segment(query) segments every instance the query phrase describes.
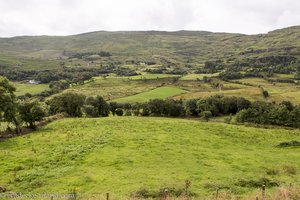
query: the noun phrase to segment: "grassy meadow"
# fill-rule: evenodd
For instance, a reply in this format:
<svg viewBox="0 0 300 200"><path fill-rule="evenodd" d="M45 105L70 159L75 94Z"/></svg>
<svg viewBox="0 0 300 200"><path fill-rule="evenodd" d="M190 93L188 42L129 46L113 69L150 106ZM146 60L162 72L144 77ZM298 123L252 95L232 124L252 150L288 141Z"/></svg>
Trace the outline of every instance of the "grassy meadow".
<svg viewBox="0 0 300 200"><path fill-rule="evenodd" d="M151 98L164 98L176 95L185 92L171 83L173 80L172 76L166 75L161 76L153 75L141 75L143 76L123 77L110 76L106 78L100 77L96 77L82 85L76 85L71 87L63 92L73 92L83 94L87 96L94 96L98 95L103 97L107 100L113 100L123 98L127 98L132 102L134 101L139 102L147 100ZM137 100L133 99L137 98Z"/></svg>
<svg viewBox="0 0 300 200"><path fill-rule="evenodd" d="M64 91L65 92L73 92L83 94L87 96L94 96L98 95L103 97L108 100L118 98L125 97L131 95L137 94L143 92L153 89L159 86L160 84L159 82L147 81L133 81L129 79L117 78L108 78L104 79L102 78L98 78L100 79L95 79L94 81L83 84L85 85L80 85L74 86Z"/></svg>
<svg viewBox="0 0 300 200"><path fill-rule="evenodd" d="M214 77L218 76L219 73L215 73L211 74L189 74L185 75L179 79L182 80L198 80L196 79L200 80L203 80L204 77Z"/></svg>
<svg viewBox="0 0 300 200"><path fill-rule="evenodd" d="M41 93L41 92L49 89L49 88L48 84L34 84L18 83L14 83L15 88L16 86L16 90L15 94L18 96L25 95L23 94L29 93L33 95L36 94Z"/></svg>
<svg viewBox="0 0 300 200"><path fill-rule="evenodd" d="M249 100L254 101L264 101L275 102L279 103L285 100L290 101L295 104L300 104L300 86L292 83L271 83L261 78L242 78L244 79L239 79L232 82L228 82L217 79L214 81L222 84L222 88L215 88L208 84L198 84L198 87L194 88L191 92L184 93L176 96L175 99L192 99L205 97L214 95L219 94L227 96L234 96L243 97ZM269 97L265 99L262 93L262 88L269 92ZM189 87L188 90L193 88Z"/></svg>
<svg viewBox="0 0 300 200"><path fill-rule="evenodd" d="M128 77L132 80L137 80L152 79L168 78L171 77L179 77L179 75L165 74L143 74L141 75L134 76Z"/></svg>
<svg viewBox="0 0 300 200"><path fill-rule="evenodd" d="M0 184L12 192L35 193L68 193L76 189L77 195L83 199L93 193L103 193L110 192L112 197L128 197L133 193L144 188L150 191L157 191L161 188L168 187L183 188L185 180L192 181L190 191L196 194L199 199L206 197L214 197L216 188L221 188L221 191L240 196L257 194L259 186L254 186L262 177L281 186L292 184L299 185L300 179L298 175L300 168L300 164L298 148L280 148L276 147L279 143L293 140L300 140L300 130L268 129L231 125L213 122L207 123L194 120L147 117L110 117L95 119L66 119L53 122L33 133L0 142ZM267 193L274 191L271 187L267 186Z"/></svg>
<svg viewBox="0 0 300 200"><path fill-rule="evenodd" d="M176 87L160 87L149 91L140 93L135 95L125 97L118 99L113 99L113 101L121 103L125 103L142 102L146 102L152 99L163 99L174 96L180 94L185 93L186 91Z"/></svg>

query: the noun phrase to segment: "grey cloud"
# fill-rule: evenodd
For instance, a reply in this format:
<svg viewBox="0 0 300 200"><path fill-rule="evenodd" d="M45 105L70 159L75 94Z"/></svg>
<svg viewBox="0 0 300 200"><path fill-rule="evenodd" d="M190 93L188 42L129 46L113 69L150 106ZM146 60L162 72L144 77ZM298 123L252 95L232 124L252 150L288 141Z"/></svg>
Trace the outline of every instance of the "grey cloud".
<svg viewBox="0 0 300 200"><path fill-rule="evenodd" d="M193 30L203 30L223 32L236 32L249 34L266 32L275 29L300 24L300 0L253 0L249 1L241 0L135 0L30 0L23 1L19 0L0 0L0 37L20 35L39 35L43 34L58 35L66 35L98 30L168 30L170 31L188 29Z"/></svg>

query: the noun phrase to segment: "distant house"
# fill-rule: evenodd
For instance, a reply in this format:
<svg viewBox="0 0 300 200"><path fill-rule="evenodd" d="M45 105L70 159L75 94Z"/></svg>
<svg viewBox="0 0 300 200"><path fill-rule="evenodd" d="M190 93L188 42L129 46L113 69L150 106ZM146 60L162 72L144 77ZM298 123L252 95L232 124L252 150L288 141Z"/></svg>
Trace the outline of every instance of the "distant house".
<svg viewBox="0 0 300 200"><path fill-rule="evenodd" d="M40 84L40 81L31 80L30 79L28 83L31 84Z"/></svg>

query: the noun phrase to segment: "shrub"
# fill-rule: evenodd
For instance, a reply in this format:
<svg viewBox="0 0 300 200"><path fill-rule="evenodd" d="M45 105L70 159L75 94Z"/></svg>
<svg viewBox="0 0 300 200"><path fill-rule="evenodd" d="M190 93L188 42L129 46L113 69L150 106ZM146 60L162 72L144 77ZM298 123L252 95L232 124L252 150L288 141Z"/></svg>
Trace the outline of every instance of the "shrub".
<svg viewBox="0 0 300 200"><path fill-rule="evenodd" d="M201 114L202 118L207 121L210 121L208 120L212 117L212 113L209 111L203 111Z"/></svg>
<svg viewBox="0 0 300 200"><path fill-rule="evenodd" d="M119 108L118 108L115 110L116 115L119 116L123 116L123 112L124 114L123 109Z"/></svg>
<svg viewBox="0 0 300 200"><path fill-rule="evenodd" d="M125 110L124 115L125 116L132 116L132 114L131 110Z"/></svg>
<svg viewBox="0 0 300 200"><path fill-rule="evenodd" d="M291 140L293 141L283 142L281 142L281 143L276 146L278 147L300 147L300 142L295 140Z"/></svg>
<svg viewBox="0 0 300 200"><path fill-rule="evenodd" d="M263 177L265 178L261 178L256 180L246 180L242 179L237 182L236 185L242 187L249 187L258 188L264 185L267 187L276 187L280 185L280 183L279 182L275 180L271 180L267 178Z"/></svg>
<svg viewBox="0 0 300 200"><path fill-rule="evenodd" d="M269 95L268 91L264 90L263 89L262 93L264 97L265 98L269 97Z"/></svg>
<svg viewBox="0 0 300 200"><path fill-rule="evenodd" d="M28 124L29 127L35 130L36 126L35 122L38 121L42 120L46 115L46 112L42 104L35 100L24 100L26 101L22 101L19 105L19 112L21 120Z"/></svg>

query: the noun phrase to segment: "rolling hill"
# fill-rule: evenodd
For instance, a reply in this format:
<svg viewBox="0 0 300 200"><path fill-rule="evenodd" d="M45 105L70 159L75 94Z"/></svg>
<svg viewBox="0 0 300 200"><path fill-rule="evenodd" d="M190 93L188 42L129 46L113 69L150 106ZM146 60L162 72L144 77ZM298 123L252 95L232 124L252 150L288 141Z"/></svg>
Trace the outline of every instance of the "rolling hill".
<svg viewBox="0 0 300 200"><path fill-rule="evenodd" d="M2 67L9 66L18 66L22 60L25 60L22 64L23 68L29 67L26 60L52 62L59 60L73 53L84 52L91 52L108 51L120 62L124 62L132 59L138 61L145 61L154 60L156 63L195 64L203 63L208 60L223 59L229 62L238 59L244 58L259 57L275 55L286 55L300 57L300 26L296 26L278 30L272 31L266 34L249 35L226 33L216 33L201 31L180 31L174 32L152 31L111 32L101 31L69 36L25 36L9 38L0 38L0 64ZM41 68L46 65L42 63Z"/></svg>

